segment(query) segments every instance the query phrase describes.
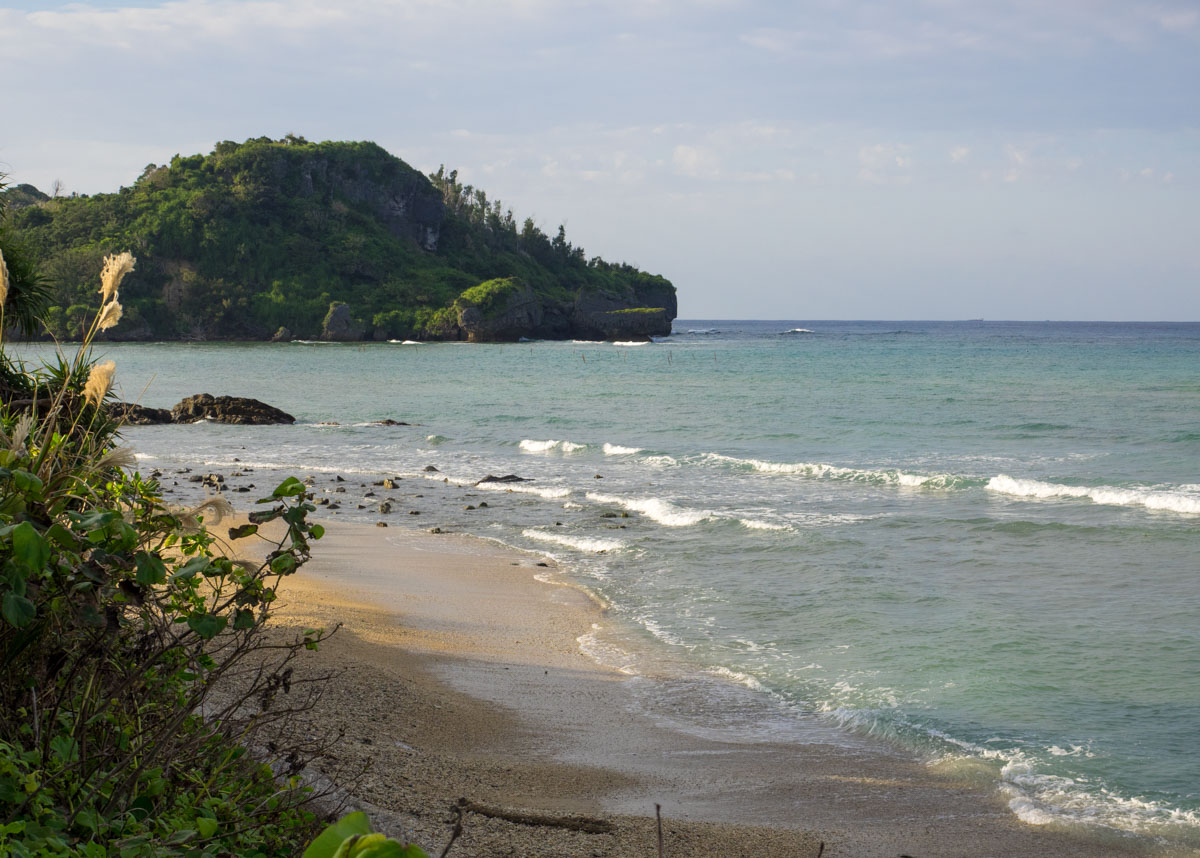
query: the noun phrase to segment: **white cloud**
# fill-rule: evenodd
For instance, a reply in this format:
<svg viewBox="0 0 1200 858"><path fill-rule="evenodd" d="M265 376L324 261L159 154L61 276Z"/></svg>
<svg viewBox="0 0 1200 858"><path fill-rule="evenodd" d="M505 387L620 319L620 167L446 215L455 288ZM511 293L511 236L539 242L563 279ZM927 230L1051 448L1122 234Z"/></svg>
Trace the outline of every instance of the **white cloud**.
<svg viewBox="0 0 1200 858"><path fill-rule="evenodd" d="M909 147L903 144L887 143L879 143L860 147L858 154L859 171L857 176L861 182L872 184L906 184L912 181L911 170L913 163Z"/></svg>
<svg viewBox="0 0 1200 858"><path fill-rule="evenodd" d="M1172 32L1185 32L1194 29L1200 19L1200 14L1194 9L1174 9L1176 10L1159 11L1155 16L1162 29Z"/></svg>
<svg viewBox="0 0 1200 858"><path fill-rule="evenodd" d="M676 171L683 175L694 177L713 177L719 174L719 159L713 151L701 146L677 145L672 151L672 163Z"/></svg>
<svg viewBox="0 0 1200 858"><path fill-rule="evenodd" d="M950 150L949 155L952 162L957 164L966 163L971 151L969 147L965 146L956 146Z"/></svg>

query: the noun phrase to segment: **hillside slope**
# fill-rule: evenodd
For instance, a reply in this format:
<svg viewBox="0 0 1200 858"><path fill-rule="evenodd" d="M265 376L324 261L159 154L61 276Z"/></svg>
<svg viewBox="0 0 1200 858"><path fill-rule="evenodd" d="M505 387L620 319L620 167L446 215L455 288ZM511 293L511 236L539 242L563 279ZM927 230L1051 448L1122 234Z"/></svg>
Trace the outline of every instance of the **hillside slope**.
<svg viewBox="0 0 1200 858"><path fill-rule="evenodd" d="M126 318L110 332L114 339L267 339L274 335L342 339L410 339L625 338L669 333L676 310L675 288L663 277L586 256L559 231L552 239L527 219L519 226L510 210L442 170L429 178L371 142L311 142L290 135L280 142L266 138L219 143L209 155L176 156L168 166L148 165L134 184L111 194L50 199L28 185L11 202L13 228L40 262L53 287L45 327L60 340L77 335L93 299L102 255L129 249L139 260L121 292Z"/></svg>

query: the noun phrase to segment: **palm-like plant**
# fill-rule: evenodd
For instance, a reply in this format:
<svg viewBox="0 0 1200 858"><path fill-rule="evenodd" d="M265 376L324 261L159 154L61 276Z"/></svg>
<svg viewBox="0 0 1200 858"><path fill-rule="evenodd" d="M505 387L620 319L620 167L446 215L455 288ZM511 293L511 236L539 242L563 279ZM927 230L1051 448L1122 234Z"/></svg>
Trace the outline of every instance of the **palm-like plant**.
<svg viewBox="0 0 1200 858"><path fill-rule="evenodd" d="M24 336L32 336L41 329L40 317L47 306L50 294L50 282L39 273L32 256L7 226L6 219L5 176L0 173L0 262L7 270L7 292L0 304L0 341L7 330L12 329Z"/></svg>

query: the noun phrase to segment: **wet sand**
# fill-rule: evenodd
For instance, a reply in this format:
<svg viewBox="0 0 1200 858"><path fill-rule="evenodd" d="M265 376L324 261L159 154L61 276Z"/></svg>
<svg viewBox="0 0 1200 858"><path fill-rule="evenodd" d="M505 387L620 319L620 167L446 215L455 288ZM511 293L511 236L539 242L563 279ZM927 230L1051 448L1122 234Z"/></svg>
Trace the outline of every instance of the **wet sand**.
<svg viewBox="0 0 1200 858"><path fill-rule="evenodd" d="M307 716L314 725L344 729L346 737L315 767L329 771L370 767L366 774L346 785L356 797L386 811L380 823L437 855L451 834L453 804L463 797L471 803L451 856L539 855L616 856L656 854L655 804L661 805L666 856L816 856L823 842L825 856L1107 856L1148 854L1128 838L1097 839L1018 821L991 785L943 776L899 752L812 722L784 732L756 728L757 711L748 704L742 724L710 721L704 712L713 697L731 693L733 683L630 675L602 666L581 651L580 639L608 622L600 605L533 556L465 536L330 521L311 562L283 586L278 628L344 625L341 631L301 663L300 672L335 674L317 708Z"/></svg>

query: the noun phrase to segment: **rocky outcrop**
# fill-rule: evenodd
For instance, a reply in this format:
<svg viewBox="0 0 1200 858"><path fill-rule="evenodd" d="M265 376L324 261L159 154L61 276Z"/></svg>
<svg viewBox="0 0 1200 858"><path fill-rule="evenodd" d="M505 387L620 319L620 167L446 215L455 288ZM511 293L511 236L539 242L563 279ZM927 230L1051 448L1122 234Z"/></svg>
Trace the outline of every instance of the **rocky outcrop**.
<svg viewBox="0 0 1200 858"><path fill-rule="evenodd" d="M570 319L574 335L584 339L603 339L607 340L642 339L652 336L666 336L670 334L675 311L664 306L630 306L628 299L601 292L586 292L580 291L572 308Z"/></svg>
<svg viewBox="0 0 1200 858"><path fill-rule="evenodd" d="M296 419L291 415L253 398L225 396L214 396L204 393L186 398L171 409L172 422L188 423L204 419L222 423L262 425L269 424L294 424Z"/></svg>
<svg viewBox="0 0 1200 858"><path fill-rule="evenodd" d="M411 238L427 251L436 251L445 214L442 196L421 173L396 160L390 160L386 152L373 144L363 144L371 156L354 162L340 161L319 155L305 157L295 170L290 163L284 169L286 173L299 179L296 194L303 197L324 196L366 204L394 236Z"/></svg>
<svg viewBox="0 0 1200 858"><path fill-rule="evenodd" d="M122 403L113 403L108 410L112 419L124 425L156 425L173 423L173 416L171 411L167 409L151 408L132 403Z"/></svg>
<svg viewBox="0 0 1200 858"><path fill-rule="evenodd" d="M336 302L331 305L324 321L321 337L323 340L336 341L358 341L363 339L365 329L362 324L353 319L348 304Z"/></svg>
<svg viewBox="0 0 1200 858"><path fill-rule="evenodd" d="M455 304L459 326L469 342L485 342L514 341L530 335L542 324L544 313L542 302L528 285L514 278L501 281L492 281L465 292ZM490 295L487 302L472 300L471 296L492 283L499 284L496 294Z"/></svg>
<svg viewBox="0 0 1200 858"><path fill-rule="evenodd" d="M291 330L284 326L281 326L271 338L270 342L287 342L292 340L294 336Z"/></svg>

